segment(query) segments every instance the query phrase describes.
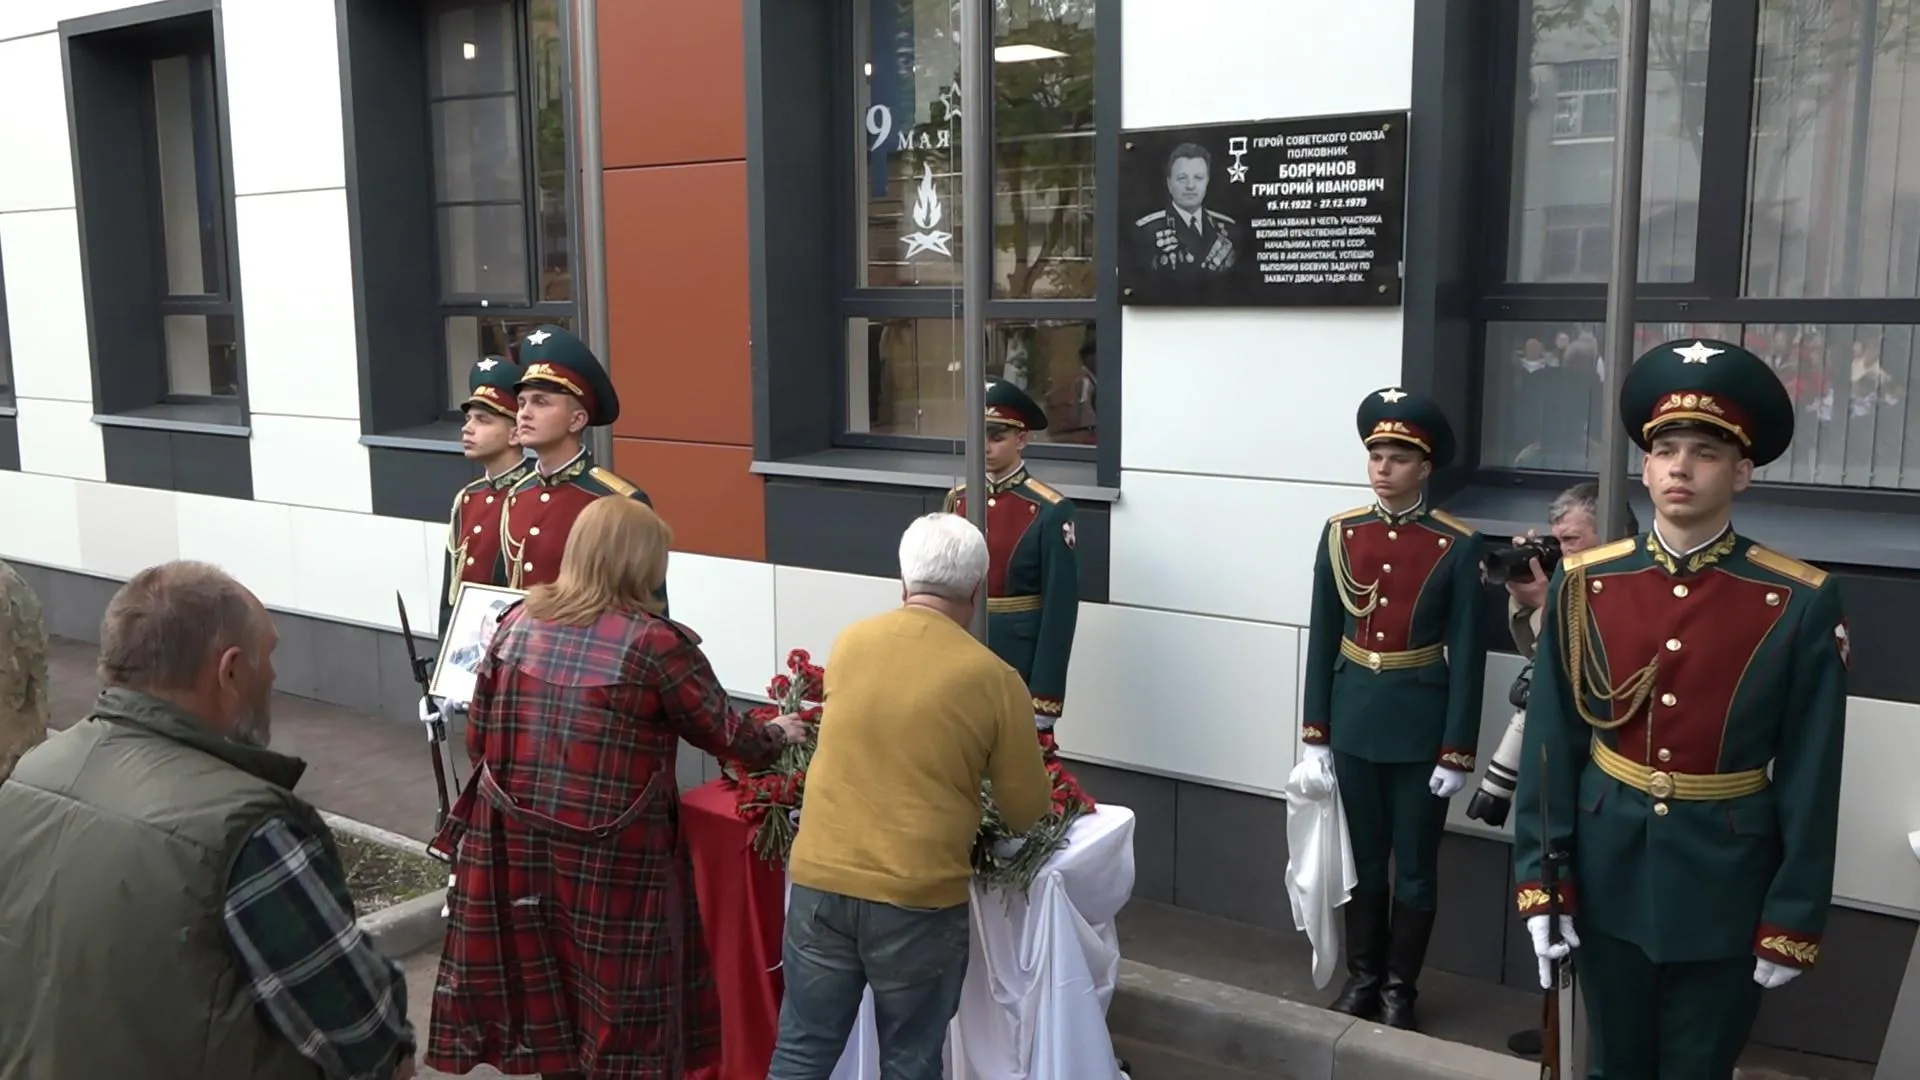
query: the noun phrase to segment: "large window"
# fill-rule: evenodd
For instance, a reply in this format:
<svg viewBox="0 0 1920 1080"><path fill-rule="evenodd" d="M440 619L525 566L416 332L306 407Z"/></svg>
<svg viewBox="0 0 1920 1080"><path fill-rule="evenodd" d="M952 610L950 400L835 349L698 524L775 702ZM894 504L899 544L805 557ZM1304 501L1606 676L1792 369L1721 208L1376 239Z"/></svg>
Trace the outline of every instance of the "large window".
<svg viewBox="0 0 1920 1080"><path fill-rule="evenodd" d="M166 369L167 400L174 402L210 402L235 399L239 392L239 342L230 287L231 270L220 159L219 111L211 39L191 42L183 51L150 60L151 138L155 209L164 263L159 302Z"/></svg>
<svg viewBox="0 0 1920 1080"><path fill-rule="evenodd" d="M959 438L963 432L960 297L963 246L975 239L962 215L959 8L955 0L855 0L852 129L856 137L850 265L842 269L846 354L843 440L854 445L927 445L914 440ZM997 4L990 132L994 148L993 288L988 304L987 371L1022 385L1049 413L1049 430L1035 437L1040 456L1086 456L1096 440L1098 397L1095 214L1095 0L1014 0Z"/></svg>
<svg viewBox="0 0 1920 1080"><path fill-rule="evenodd" d="M444 405L453 416L466 396L468 371L486 354L504 355L539 322L570 326L574 309L571 275L572 228L568 208L566 60L558 0L435 0L427 7L427 64L433 152L433 182L444 356Z"/></svg>
<svg viewBox="0 0 1920 1080"><path fill-rule="evenodd" d="M1898 0L1652 0L1642 186L1639 321L1633 355L1666 338L1712 335L1742 343L1772 363L1798 408L1795 441L1786 456L1757 475L1770 483L1920 490L1920 410L1909 397L1920 317L1920 23L1920 5ZM1598 397L1611 232L1609 211L1620 45L1618 0L1526 0L1515 7L1507 235L1491 256L1482 314L1486 321L1480 461L1483 468L1591 472L1600 464L1599 443L1611 411Z"/></svg>

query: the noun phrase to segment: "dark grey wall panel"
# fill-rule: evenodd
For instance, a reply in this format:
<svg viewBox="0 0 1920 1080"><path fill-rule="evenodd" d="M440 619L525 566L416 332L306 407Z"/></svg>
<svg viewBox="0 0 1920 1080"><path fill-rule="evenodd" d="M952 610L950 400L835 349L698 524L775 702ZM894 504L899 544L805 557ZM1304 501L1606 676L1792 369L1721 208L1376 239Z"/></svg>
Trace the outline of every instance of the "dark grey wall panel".
<svg viewBox="0 0 1920 1080"><path fill-rule="evenodd" d="M107 483L249 500L253 495L250 441L243 437L157 429L101 425Z"/></svg>
<svg viewBox="0 0 1920 1080"><path fill-rule="evenodd" d="M1916 934L1914 921L1843 908L1833 908L1817 965L1788 985L1765 993L1754 1031L1772 1045L1856 1061L1878 1060Z"/></svg>
<svg viewBox="0 0 1920 1080"><path fill-rule="evenodd" d="M0 470L18 471L21 467L19 449L17 416L0 416Z"/></svg>
<svg viewBox="0 0 1920 1080"><path fill-rule="evenodd" d="M1517 922L1507 886L1512 849L1507 843L1450 833L1443 837L1439 865L1439 907L1427 962L1432 967L1488 981L1498 981L1502 976L1508 923Z"/></svg>
<svg viewBox="0 0 1920 1080"><path fill-rule="evenodd" d="M1068 767L1093 799L1129 808L1135 815L1134 853L1135 873L1133 896L1164 903L1175 903L1176 802L1179 782L1161 777L1069 760ZM1070 700L1066 717L1056 730L1064 753L1070 756L1075 728L1102 722L1098 715L1075 715Z"/></svg>
<svg viewBox="0 0 1920 1080"><path fill-rule="evenodd" d="M1285 885L1287 858L1285 801L1182 781L1177 786L1174 902L1179 906L1273 930L1293 931L1291 908Z"/></svg>
<svg viewBox="0 0 1920 1080"><path fill-rule="evenodd" d="M481 468L458 453L451 453L372 447L368 450L371 479L372 509L376 515L431 521L448 521L454 493L481 475Z"/></svg>
<svg viewBox="0 0 1920 1080"><path fill-rule="evenodd" d="M1848 691L1853 695L1914 703L1920 702L1920 664L1913 663L1913 613L1920 608L1920 572L1830 566L1826 569L1838 576L1852 644ZM1920 521L1914 529L1920 535Z"/></svg>

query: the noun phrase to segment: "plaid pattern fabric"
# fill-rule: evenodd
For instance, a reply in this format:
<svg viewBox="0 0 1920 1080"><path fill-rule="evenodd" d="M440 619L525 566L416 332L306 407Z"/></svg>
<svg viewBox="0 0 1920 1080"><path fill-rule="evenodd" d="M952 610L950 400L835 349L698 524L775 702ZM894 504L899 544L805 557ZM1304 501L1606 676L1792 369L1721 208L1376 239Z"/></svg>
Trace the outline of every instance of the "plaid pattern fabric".
<svg viewBox="0 0 1920 1080"><path fill-rule="evenodd" d="M351 1080L386 1080L400 1058L412 1058L415 1033L406 1018L405 982L399 968L375 950L356 922L346 880L317 837L307 836L286 818L275 817L258 826L243 847L231 870L222 919L261 1009L302 1055L312 1060L326 1076Z"/></svg>
<svg viewBox="0 0 1920 1080"><path fill-rule="evenodd" d="M438 842L452 848L455 878L425 1063L456 1075L488 1063L509 1074L579 1072L592 1080L675 1080L713 1075L719 1063L718 1001L694 896L690 861L681 843L674 767L678 739L756 766L771 761L783 745L778 731L737 717L693 634L664 619L638 613L610 613L582 628L538 622L517 607L508 613L480 667L466 735L475 773Z"/></svg>

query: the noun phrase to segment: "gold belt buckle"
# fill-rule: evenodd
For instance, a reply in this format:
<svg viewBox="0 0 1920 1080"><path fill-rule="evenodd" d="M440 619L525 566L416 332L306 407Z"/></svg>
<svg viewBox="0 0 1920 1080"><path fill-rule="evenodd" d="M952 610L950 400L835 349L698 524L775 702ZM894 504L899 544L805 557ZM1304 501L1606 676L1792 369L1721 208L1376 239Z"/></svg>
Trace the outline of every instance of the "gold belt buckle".
<svg viewBox="0 0 1920 1080"><path fill-rule="evenodd" d="M1376 651L1370 651L1367 655L1367 663L1369 667L1374 673L1378 673L1381 669L1382 665L1382 657L1380 653Z"/></svg>
<svg viewBox="0 0 1920 1080"><path fill-rule="evenodd" d="M1675 789L1674 781L1671 775L1663 771L1652 771L1648 778L1648 794L1657 799L1667 799L1671 797Z"/></svg>

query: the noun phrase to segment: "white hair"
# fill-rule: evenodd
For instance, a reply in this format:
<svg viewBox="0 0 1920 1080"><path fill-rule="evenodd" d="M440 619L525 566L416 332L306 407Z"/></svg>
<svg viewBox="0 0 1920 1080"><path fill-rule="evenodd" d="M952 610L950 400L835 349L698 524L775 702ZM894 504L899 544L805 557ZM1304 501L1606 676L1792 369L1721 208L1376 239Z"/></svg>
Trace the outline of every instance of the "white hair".
<svg viewBox="0 0 1920 1080"><path fill-rule="evenodd" d="M989 559L985 538L981 531L965 518L951 513L932 513L916 519L903 534L899 550L901 577L909 595L930 595L961 603L971 601L987 575Z"/></svg>

